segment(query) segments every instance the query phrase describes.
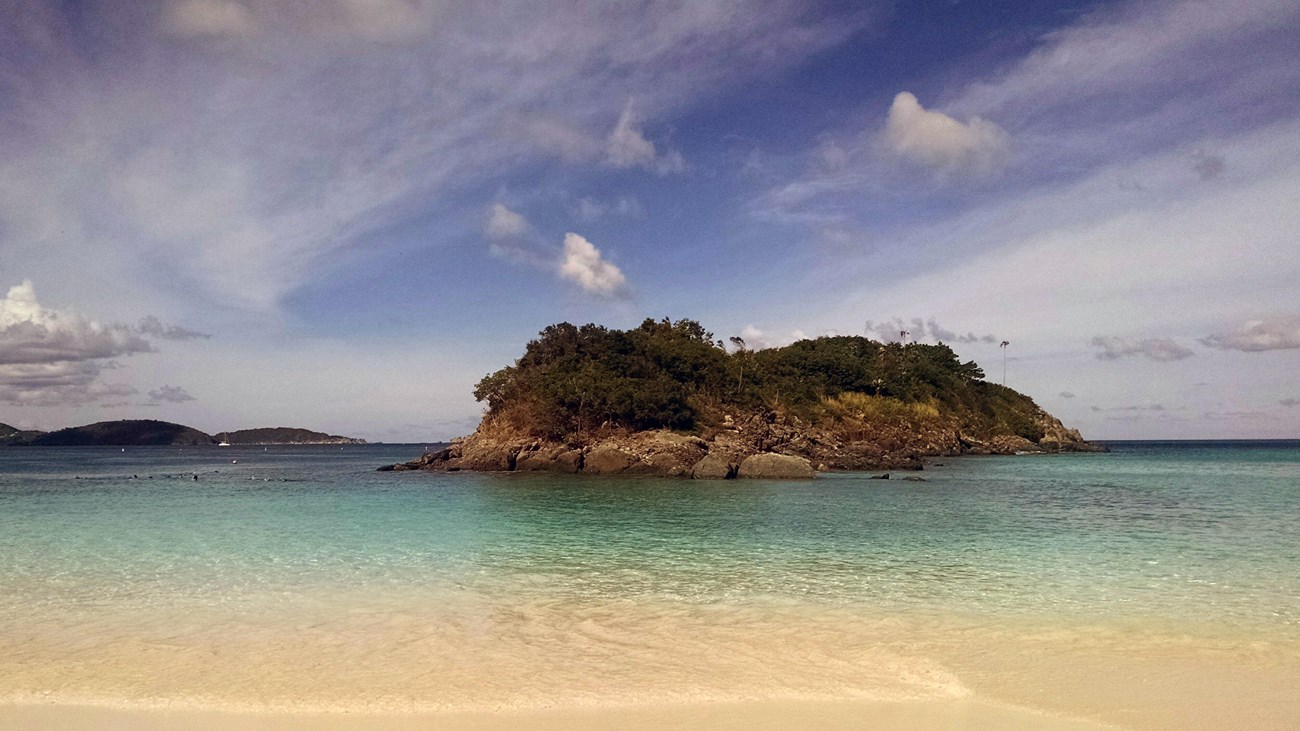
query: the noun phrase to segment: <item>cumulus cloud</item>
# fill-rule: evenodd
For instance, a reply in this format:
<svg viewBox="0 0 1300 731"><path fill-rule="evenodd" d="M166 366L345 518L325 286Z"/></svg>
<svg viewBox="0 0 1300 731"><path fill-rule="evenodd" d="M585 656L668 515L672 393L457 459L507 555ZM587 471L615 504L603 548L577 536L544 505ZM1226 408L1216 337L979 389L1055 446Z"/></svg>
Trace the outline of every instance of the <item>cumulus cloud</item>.
<svg viewBox="0 0 1300 731"><path fill-rule="evenodd" d="M46 309L38 303L32 282L26 281L10 288L5 299L0 301L0 367L21 364L46 364L95 360L152 351L152 345L129 327L118 325L104 325L74 312Z"/></svg>
<svg viewBox="0 0 1300 731"><path fill-rule="evenodd" d="M118 366L114 358L156 351L146 336L170 340L181 340L208 336L174 325L166 325L153 315L143 318L138 325L104 324L73 311L47 308L39 303L32 282L25 281L9 289L6 297L0 301L0 402L36 406L79 405L107 399L118 399L138 393L133 386L103 382L101 377ZM158 393L176 395L166 387Z"/></svg>
<svg viewBox="0 0 1300 731"><path fill-rule="evenodd" d="M559 267L559 274L563 278L574 282L587 293L603 297L621 297L627 294L626 278L619 268L605 259L599 249L582 236L571 232L565 235L563 246L563 258Z"/></svg>
<svg viewBox="0 0 1300 731"><path fill-rule="evenodd" d="M914 94L904 91L896 95L889 111L884 134L884 141L889 150L900 157L944 173L967 173L986 175L998 171L1005 163L1010 153L1010 137L995 124L976 116L963 123L941 112L924 109Z"/></svg>
<svg viewBox="0 0 1300 731"><path fill-rule="evenodd" d="M169 32L181 36L235 36L246 35L254 31L253 17L245 6L234 0L176 0L165 5L163 18L164 26Z"/></svg>
<svg viewBox="0 0 1300 731"><path fill-rule="evenodd" d="M906 320L897 317L892 319L878 322L869 320L865 323L865 333L869 336L873 335L885 342L904 341L917 341L931 339L938 342L957 343L997 343L1000 339L991 334L977 334L971 331L963 334L948 329L939 324L933 317L927 319L913 318Z"/></svg>
<svg viewBox="0 0 1300 731"><path fill-rule="evenodd" d="M156 402L180 403L197 400L186 392L183 388L174 386L164 385L158 389L149 391L148 395L151 401Z"/></svg>
<svg viewBox="0 0 1300 731"><path fill-rule="evenodd" d="M1250 352L1300 348L1300 315L1287 315L1248 321L1233 333L1215 334L1199 339L1200 343L1216 349Z"/></svg>
<svg viewBox="0 0 1300 731"><path fill-rule="evenodd" d="M645 137L640 125L641 121L630 101L626 106L616 125L607 138L606 153L607 164L620 168L641 167L662 174L681 172L685 169L685 160L676 150L659 151L654 143Z"/></svg>
<svg viewBox="0 0 1300 731"><path fill-rule="evenodd" d="M1164 362L1181 360L1192 356L1195 352L1169 338L1136 339L1116 336L1095 336L1089 343L1098 350L1096 357L1100 360L1116 360L1124 357L1141 355L1153 360Z"/></svg>

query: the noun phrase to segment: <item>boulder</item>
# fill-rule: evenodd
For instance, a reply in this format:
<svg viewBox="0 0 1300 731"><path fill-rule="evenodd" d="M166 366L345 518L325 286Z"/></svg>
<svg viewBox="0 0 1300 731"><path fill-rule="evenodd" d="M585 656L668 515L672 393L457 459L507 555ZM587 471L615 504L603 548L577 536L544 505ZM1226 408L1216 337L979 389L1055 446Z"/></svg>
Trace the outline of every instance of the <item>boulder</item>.
<svg viewBox="0 0 1300 731"><path fill-rule="evenodd" d="M815 477L815 472L809 460L805 458L771 453L763 453L749 456L741 462L736 473L739 478L780 479L803 479Z"/></svg>
<svg viewBox="0 0 1300 731"><path fill-rule="evenodd" d="M561 446L545 447L522 451L516 458L515 471L539 471L565 473L576 473L582 469L583 457L581 450Z"/></svg>
<svg viewBox="0 0 1300 731"><path fill-rule="evenodd" d="M592 474L617 474L627 471L632 465L638 461L635 456L611 445L601 444L590 450L583 458L583 471Z"/></svg>
<svg viewBox="0 0 1300 731"><path fill-rule="evenodd" d="M462 469L473 471L510 471L515 469L517 456L523 450L524 444L508 442L500 442L489 440L478 440L473 444L466 444L462 446L462 455L459 465Z"/></svg>
<svg viewBox="0 0 1300 731"><path fill-rule="evenodd" d="M691 470L691 477L698 479L731 479L736 477L738 465L720 454L710 453L695 463Z"/></svg>

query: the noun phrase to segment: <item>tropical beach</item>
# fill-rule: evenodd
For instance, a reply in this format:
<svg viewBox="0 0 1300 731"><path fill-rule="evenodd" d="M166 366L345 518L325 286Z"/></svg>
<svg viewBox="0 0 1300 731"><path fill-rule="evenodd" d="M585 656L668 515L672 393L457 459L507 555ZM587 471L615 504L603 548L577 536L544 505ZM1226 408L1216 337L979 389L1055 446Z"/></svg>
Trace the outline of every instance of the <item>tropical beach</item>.
<svg viewBox="0 0 1300 731"><path fill-rule="evenodd" d="M0 13L0 730L593 729L1282 730L1300 726L1300 229L1300 3L1295 0L725 0L498 0L460 4L432 0L6 0Z"/></svg>

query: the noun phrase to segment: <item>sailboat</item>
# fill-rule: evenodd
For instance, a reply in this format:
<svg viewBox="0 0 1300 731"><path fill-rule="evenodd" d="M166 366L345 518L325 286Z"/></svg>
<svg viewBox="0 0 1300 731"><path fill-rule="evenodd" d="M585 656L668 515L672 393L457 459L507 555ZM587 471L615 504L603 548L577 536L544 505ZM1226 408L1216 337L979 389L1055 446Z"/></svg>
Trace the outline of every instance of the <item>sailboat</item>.
<svg viewBox="0 0 1300 731"><path fill-rule="evenodd" d="M223 432L223 436L221 440L218 445L220 447L230 447L231 445L228 440L228 433Z"/></svg>

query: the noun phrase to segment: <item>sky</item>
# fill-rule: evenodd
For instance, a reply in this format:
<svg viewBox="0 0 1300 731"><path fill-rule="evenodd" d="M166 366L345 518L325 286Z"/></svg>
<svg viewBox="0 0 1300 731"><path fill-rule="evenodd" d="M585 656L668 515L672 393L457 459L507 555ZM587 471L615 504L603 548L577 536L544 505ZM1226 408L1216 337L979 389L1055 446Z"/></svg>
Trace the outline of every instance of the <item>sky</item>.
<svg viewBox="0 0 1300 731"><path fill-rule="evenodd" d="M563 321L632 328L645 318L695 318L722 340L735 335L760 348L833 333L945 343L1091 438L1300 438L1300 0L1084 2L725 0L452 3L434 0L8 0L0 17L0 423L46 430L105 420L150 417L209 431L290 425L386 442L436 441L471 432L483 412L470 393L479 378L513 361L544 326Z"/></svg>

